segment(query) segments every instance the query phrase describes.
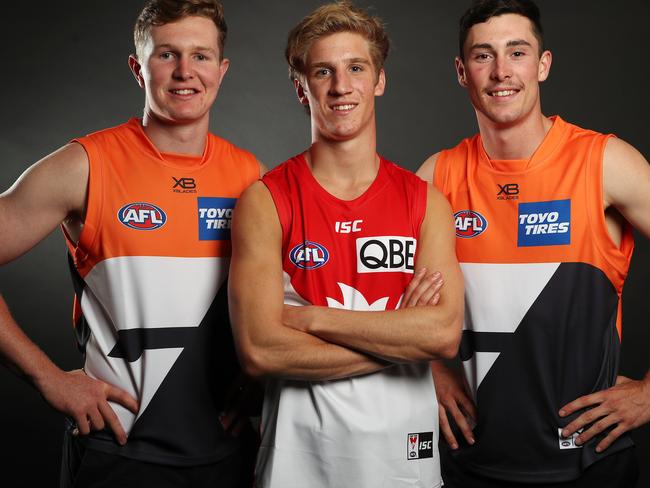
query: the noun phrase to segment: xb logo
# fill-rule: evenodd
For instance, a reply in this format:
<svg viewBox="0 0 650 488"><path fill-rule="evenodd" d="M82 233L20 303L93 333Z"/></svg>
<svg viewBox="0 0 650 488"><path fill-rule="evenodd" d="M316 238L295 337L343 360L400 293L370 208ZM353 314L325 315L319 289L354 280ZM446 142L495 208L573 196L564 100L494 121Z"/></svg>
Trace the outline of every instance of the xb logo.
<svg viewBox="0 0 650 488"><path fill-rule="evenodd" d="M178 193L196 193L196 183L194 178L178 178L172 177L174 184L171 191Z"/></svg>
<svg viewBox="0 0 650 488"><path fill-rule="evenodd" d="M511 200L518 199L519 191L519 187L517 183L507 184L503 185L497 184L499 190L497 194L497 200Z"/></svg>

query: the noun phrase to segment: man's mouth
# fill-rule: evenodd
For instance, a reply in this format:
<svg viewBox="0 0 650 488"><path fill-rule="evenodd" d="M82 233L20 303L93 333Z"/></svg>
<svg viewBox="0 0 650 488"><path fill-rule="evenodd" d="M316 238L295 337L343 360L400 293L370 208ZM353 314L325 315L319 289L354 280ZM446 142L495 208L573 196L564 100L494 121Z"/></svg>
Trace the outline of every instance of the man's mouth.
<svg viewBox="0 0 650 488"><path fill-rule="evenodd" d="M518 93L518 90L512 89L504 89L500 90L497 90L488 92L488 95L492 97L498 97L496 98L510 96L515 94Z"/></svg>
<svg viewBox="0 0 650 488"><path fill-rule="evenodd" d="M197 93L197 90L188 88L186 89L174 89L170 90L170 92L176 95L191 95Z"/></svg>
<svg viewBox="0 0 650 488"><path fill-rule="evenodd" d="M352 103L348 104L341 104L333 105L332 104L331 109L335 111L348 111L353 110L356 106L356 104L350 104Z"/></svg>

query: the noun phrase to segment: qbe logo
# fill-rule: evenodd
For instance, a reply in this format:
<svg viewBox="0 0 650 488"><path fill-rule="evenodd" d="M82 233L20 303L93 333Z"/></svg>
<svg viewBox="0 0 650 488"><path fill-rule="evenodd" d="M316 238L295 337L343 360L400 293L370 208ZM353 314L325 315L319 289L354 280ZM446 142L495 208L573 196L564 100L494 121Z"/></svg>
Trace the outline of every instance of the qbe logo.
<svg viewBox="0 0 650 488"><path fill-rule="evenodd" d="M141 202L124 205L118 212L118 220L124 225L132 229L141 230L154 230L162 227L167 222L167 217L164 211L158 206L152 204Z"/></svg>
<svg viewBox="0 0 650 488"><path fill-rule="evenodd" d="M289 257L292 263L298 268L307 270L320 268L328 262L329 258L329 252L323 245L310 241L305 241L292 248L289 254Z"/></svg>
<svg viewBox="0 0 650 488"><path fill-rule="evenodd" d="M433 458L433 432L422 432L420 433L411 433L407 435L407 459L412 460L426 458Z"/></svg>
<svg viewBox="0 0 650 488"><path fill-rule="evenodd" d="M455 213L454 217L456 232L456 236L460 238L472 238L484 233L488 226L488 221L484 216L477 212L470 210L462 210Z"/></svg>
<svg viewBox="0 0 650 488"><path fill-rule="evenodd" d="M199 240L229 240L233 211L237 198L208 197L198 197L198 212Z"/></svg>
<svg viewBox="0 0 650 488"><path fill-rule="evenodd" d="M398 236L376 236L356 239L357 261L357 273L397 272L413 273L414 267L414 259L417 241L413 238Z"/></svg>
<svg viewBox="0 0 650 488"><path fill-rule="evenodd" d="M538 246L570 245L571 199L559 200L542 202L520 203L518 207L518 247Z"/></svg>

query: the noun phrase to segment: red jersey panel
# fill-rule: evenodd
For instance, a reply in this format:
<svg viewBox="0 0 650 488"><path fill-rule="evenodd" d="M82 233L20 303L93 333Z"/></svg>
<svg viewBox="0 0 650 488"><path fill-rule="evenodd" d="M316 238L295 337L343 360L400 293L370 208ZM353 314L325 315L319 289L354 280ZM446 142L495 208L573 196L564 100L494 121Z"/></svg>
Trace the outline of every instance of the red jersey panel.
<svg viewBox="0 0 650 488"><path fill-rule="evenodd" d="M262 438L256 476L259 488L377 486L433 488L441 484L437 448L437 404L428 363L397 364L377 373L333 381L294 381L274 379L267 383L262 423ZM381 158L377 178L363 195L351 201L343 201L326 192L314 178L303 156L297 156L270 172L262 178L273 198L283 230L282 247L285 284L285 303L296 305L311 304L351 310L384 310L396 308L413 273L419 233L426 209L426 184L414 175Z"/></svg>

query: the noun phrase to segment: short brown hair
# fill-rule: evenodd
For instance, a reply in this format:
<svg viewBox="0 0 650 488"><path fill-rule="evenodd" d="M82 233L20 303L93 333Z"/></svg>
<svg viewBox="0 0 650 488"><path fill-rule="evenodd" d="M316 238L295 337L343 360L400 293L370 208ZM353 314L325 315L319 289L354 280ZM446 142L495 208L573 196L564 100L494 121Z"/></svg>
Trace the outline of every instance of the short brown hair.
<svg viewBox="0 0 650 488"><path fill-rule="evenodd" d="M349 32L361 34L370 43L370 52L374 66L378 72L383 66L389 50L390 42L381 19L371 15L366 11L354 6L348 1L341 1L321 6L303 19L289 34L285 54L289 67L291 79L298 79L299 75L304 73L308 51L313 43L319 39L328 35L340 32Z"/></svg>
<svg viewBox="0 0 650 488"><path fill-rule="evenodd" d="M459 39L459 51L461 60L464 60L464 45L471 27L480 23L486 22L493 17L509 14L516 14L528 18L532 25L533 29L533 33L537 40L539 45L539 53L540 57L544 50L544 38L539 7L531 0L474 0L469 8L463 15L460 20Z"/></svg>
<svg viewBox="0 0 650 488"><path fill-rule="evenodd" d="M213 21L218 30L218 45L221 59L223 57L225 42L227 35L227 25L224 16L224 8L218 0L148 0L142 10L134 26L134 41L136 53L140 52L146 41L152 26L158 26L177 21L188 16L198 16L205 17Z"/></svg>

